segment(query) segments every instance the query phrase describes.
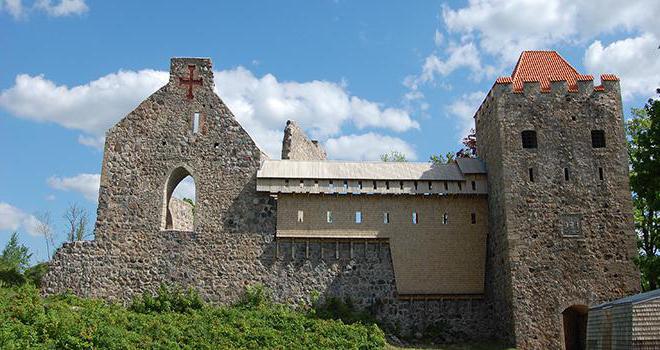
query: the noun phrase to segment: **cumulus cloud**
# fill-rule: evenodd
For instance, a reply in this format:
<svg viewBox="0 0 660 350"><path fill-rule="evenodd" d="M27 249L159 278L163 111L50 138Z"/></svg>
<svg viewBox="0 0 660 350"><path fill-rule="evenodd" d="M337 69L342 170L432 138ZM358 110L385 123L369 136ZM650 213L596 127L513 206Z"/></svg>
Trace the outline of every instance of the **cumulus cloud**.
<svg viewBox="0 0 660 350"><path fill-rule="evenodd" d="M325 147L330 159L352 160L379 160L381 154L388 153L391 151L397 151L404 154L408 160L415 160L417 157L413 147L402 139L370 132L365 134L358 135L352 134L328 139L325 143Z"/></svg>
<svg viewBox="0 0 660 350"><path fill-rule="evenodd" d="M88 200L93 202L97 201L100 183L100 174L89 174L84 173L71 177L61 177L53 176L47 179L47 182L50 187L54 189L66 191L72 191L80 193Z"/></svg>
<svg viewBox="0 0 660 350"><path fill-rule="evenodd" d="M37 235L40 222L34 215L28 214L17 208L5 202L0 202L0 230L20 231L24 231L31 235Z"/></svg>
<svg viewBox="0 0 660 350"><path fill-rule="evenodd" d="M38 0L28 9L36 11L41 11L52 17L58 17L74 15L81 15L89 10L85 0L61 0L55 3L51 0ZM22 19L27 15L26 6L24 6L22 0L5 0L0 2L0 10L6 11L15 19Z"/></svg>
<svg viewBox="0 0 660 350"><path fill-rule="evenodd" d="M58 17L72 15L79 15L84 13L88 11L89 9L84 0L60 0L60 2L54 5L51 0L39 0L35 5L35 7L44 11L48 14L54 17Z"/></svg>
<svg viewBox="0 0 660 350"><path fill-rule="evenodd" d="M455 124L460 134L459 141L469 133L470 129L475 128L473 116L485 98L486 93L482 91L476 91L471 93L463 95L448 106L447 107L447 111L450 117L456 120Z"/></svg>
<svg viewBox="0 0 660 350"><path fill-rule="evenodd" d="M621 90L624 99L629 99L635 95L648 96L655 95L655 89L660 87L660 51L658 47L660 39L650 32L640 36L616 41L606 46L599 41L593 42L586 51L584 57L584 63L589 72L595 75L605 72L614 72L620 77Z"/></svg>
<svg viewBox="0 0 660 350"><path fill-rule="evenodd" d="M282 131L287 119L295 119L310 132L311 136L323 140L340 133L343 126L350 123L359 129L380 128L398 132L419 128L419 124L404 109L389 107L349 94L343 82L314 81L302 82L281 82L271 73L258 78L246 68L239 68L215 72L216 91L224 100L237 118L264 151L273 156L280 155ZM37 121L53 122L68 128L82 131L78 141L82 144L100 148L103 144L103 136L106 130L134 108L144 99L168 81L168 73L154 70L122 71L105 76L85 84L72 87L58 85L42 76L18 75L13 86L0 93L0 106L16 116Z"/></svg>

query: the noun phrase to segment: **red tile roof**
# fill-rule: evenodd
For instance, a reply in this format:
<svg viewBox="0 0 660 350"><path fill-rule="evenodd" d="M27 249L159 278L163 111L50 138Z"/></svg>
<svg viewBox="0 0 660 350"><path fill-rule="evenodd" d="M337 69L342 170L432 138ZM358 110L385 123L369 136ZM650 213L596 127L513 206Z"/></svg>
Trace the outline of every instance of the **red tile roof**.
<svg viewBox="0 0 660 350"><path fill-rule="evenodd" d="M497 84L513 83L513 90L516 92L522 92L524 82L540 82L541 91L546 92L551 91L551 82L556 81L567 81L569 91L574 92L578 91L577 81L586 81L593 80L593 76L581 74L562 57L555 51L524 51L521 55L512 73L511 77L501 77L496 80ZM601 80L618 80L617 76L610 74L605 74L601 76Z"/></svg>

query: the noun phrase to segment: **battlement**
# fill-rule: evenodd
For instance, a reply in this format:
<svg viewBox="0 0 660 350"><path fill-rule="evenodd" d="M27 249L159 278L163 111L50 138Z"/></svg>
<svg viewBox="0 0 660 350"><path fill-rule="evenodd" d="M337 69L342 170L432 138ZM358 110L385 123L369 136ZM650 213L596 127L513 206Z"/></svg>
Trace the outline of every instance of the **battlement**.
<svg viewBox="0 0 660 350"><path fill-rule="evenodd" d="M515 81L512 77L498 77L493 87L497 94L509 93L524 94L526 95L542 93L547 94L559 94L574 93L580 95L589 95L595 92L606 92L611 91L618 92L619 78L613 74L603 74L599 77L601 81L600 85L594 86L594 77L591 75L586 75L579 74L572 79L557 75L550 75L546 77L526 77Z"/></svg>

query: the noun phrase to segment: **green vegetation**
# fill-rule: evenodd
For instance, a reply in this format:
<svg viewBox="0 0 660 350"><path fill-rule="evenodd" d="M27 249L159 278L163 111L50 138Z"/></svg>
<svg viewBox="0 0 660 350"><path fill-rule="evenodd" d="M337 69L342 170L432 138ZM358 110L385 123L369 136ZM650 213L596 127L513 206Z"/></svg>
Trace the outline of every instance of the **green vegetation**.
<svg viewBox="0 0 660 350"><path fill-rule="evenodd" d="M239 304L229 307L215 307L199 304L196 293L163 286L159 295L138 298L130 308L95 300L83 299L70 295L42 298L34 286L27 284L22 286L0 289L0 348L5 349L228 349L378 349L385 347L384 334L377 326L358 323L347 325L340 321L319 319L285 306L271 303L262 287L253 287Z"/></svg>
<svg viewBox="0 0 660 350"><path fill-rule="evenodd" d="M402 153L395 150L393 150L388 153L381 154L380 157L381 161L386 162L407 162L407 158L406 158L405 154Z"/></svg>
<svg viewBox="0 0 660 350"><path fill-rule="evenodd" d="M633 194L635 227L638 235L639 256L636 260L641 272L643 290L654 290L660 286L660 175L660 125L660 100L650 99L643 109L632 109L633 117L625 124L628 135L628 151L630 163L630 183Z"/></svg>

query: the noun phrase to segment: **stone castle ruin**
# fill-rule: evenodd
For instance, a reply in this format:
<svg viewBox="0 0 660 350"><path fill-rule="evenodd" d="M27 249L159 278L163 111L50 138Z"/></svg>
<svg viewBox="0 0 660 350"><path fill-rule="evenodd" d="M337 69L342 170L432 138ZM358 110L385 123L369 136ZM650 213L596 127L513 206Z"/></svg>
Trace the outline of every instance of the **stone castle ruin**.
<svg viewBox="0 0 660 350"><path fill-rule="evenodd" d="M454 339L502 339L522 349L583 349L587 307L639 291L639 275L631 259L636 255L620 90L617 76L601 75L601 85L594 86L593 77L580 74L554 51L524 51L510 77L498 78L475 115L479 159L459 159L449 164L329 161L319 143L308 139L298 125L288 121L284 134L281 160L270 160L257 146L213 90L213 74L210 59L172 58L169 82L107 132L94 241L67 243L57 251L45 280L44 293L51 294L70 290L79 295L126 302L140 292L156 289L162 282L194 287L210 302L231 303L238 299L246 286L261 283L272 290L277 301L289 303L309 302L315 292L325 297L351 298L357 307L367 309L383 322L410 333L441 324ZM197 190L194 211L171 198L174 189L186 176L193 176Z"/></svg>

